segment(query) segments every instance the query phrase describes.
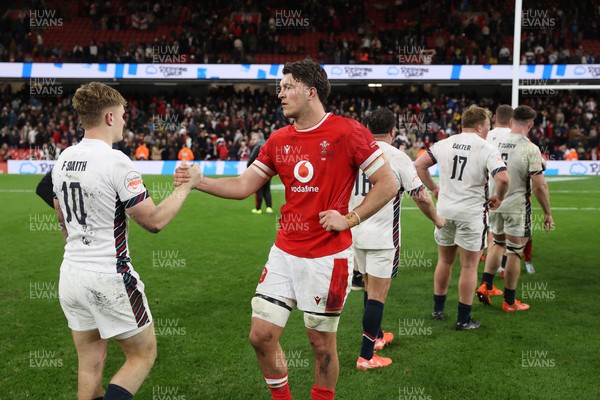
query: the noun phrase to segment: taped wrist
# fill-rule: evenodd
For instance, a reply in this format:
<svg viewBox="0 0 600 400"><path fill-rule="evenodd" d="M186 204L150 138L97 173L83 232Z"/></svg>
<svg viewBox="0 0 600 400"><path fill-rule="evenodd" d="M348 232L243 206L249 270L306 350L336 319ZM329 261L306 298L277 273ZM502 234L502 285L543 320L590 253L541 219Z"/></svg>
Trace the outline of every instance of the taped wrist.
<svg viewBox="0 0 600 400"><path fill-rule="evenodd" d="M348 222L349 228L352 228L360 224L361 222L360 216L354 211L350 211L345 217L347 224Z"/></svg>

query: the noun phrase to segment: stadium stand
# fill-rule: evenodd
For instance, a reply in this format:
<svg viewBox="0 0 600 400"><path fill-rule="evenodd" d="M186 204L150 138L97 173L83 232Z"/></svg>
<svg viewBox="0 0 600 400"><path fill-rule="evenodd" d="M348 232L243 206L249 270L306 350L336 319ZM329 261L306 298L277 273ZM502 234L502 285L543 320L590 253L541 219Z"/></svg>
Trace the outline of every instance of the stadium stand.
<svg viewBox="0 0 600 400"><path fill-rule="evenodd" d="M267 137L274 130L286 124L276 96L264 90L245 90L236 92L232 87L210 88L206 96L170 92L159 95L132 93L126 95L128 101L127 134L121 149L132 159L139 145L145 143L157 159L177 159L177 155L185 142L198 159L204 160L215 159L236 160L243 141L248 142L252 132L261 131ZM452 93L435 95L420 90L411 94L394 87L376 91L358 90L334 92L329 100L328 110L338 114L362 120L373 110L380 106L389 106L398 117L398 133L395 144L404 148L414 160L420 149L425 149L440 139L459 132L460 116L464 107L476 103L494 110L501 100L495 96L487 97ZM15 94L5 91L0 97L0 146L10 149L2 156L14 159L41 158L56 158L60 150L77 142L78 132L77 123L70 106L70 96L67 92L62 100L32 99L26 87L22 92ZM598 130L600 120L596 100L583 94L556 92L555 96L544 98L526 98L524 102L538 110L538 118L530 137L549 159L564 159L567 151L574 149L579 159L597 159L599 147Z"/></svg>
<svg viewBox="0 0 600 400"><path fill-rule="evenodd" d="M283 63L291 58L309 57L327 64L415 63L420 64L508 64L512 62L513 22L513 2L504 0L476 1L447 0L442 2L413 0L399 2L392 0L367 0L349 3L341 0L330 0L322 4L314 0L295 2L283 0L230 1L225 3L213 0L196 3L183 3L165 0L161 1L127 2L121 0L106 2L85 0L65 6L61 1L35 1L27 8L22 0L0 8L2 35L0 39L0 61L70 62L153 62L158 56L162 63ZM591 2L575 2L563 0L533 0L528 2L523 16L521 58L521 64L593 63L600 59L599 7ZM36 25L30 9L50 13L55 22L60 19L60 26Z"/></svg>

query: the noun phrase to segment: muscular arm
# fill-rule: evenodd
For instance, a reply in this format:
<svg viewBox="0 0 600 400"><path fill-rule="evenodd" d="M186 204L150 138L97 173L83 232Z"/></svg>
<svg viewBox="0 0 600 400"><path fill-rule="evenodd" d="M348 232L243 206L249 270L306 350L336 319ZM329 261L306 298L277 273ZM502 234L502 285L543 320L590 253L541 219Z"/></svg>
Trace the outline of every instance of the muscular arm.
<svg viewBox="0 0 600 400"><path fill-rule="evenodd" d="M262 176L251 166L241 175L236 177L224 178L220 178L216 179L204 177L201 182L196 188L201 191L218 197L230 199L236 199L240 200L246 198L254 193L268 181L268 178Z"/></svg>
<svg viewBox="0 0 600 400"><path fill-rule="evenodd" d="M127 209L127 214L133 218L141 227L150 232L157 233L166 227L179 211L185 200L191 191L190 185L181 185L174 190L169 197L163 200L158 206L154 204L154 201L149 197L134 206Z"/></svg>
<svg viewBox="0 0 600 400"><path fill-rule="evenodd" d="M510 180L508 172L505 170L495 174L493 178L495 182L496 191L495 195L497 196L499 200L503 201L509 188L509 180Z"/></svg>
<svg viewBox="0 0 600 400"><path fill-rule="evenodd" d="M319 213L320 223L327 231L341 231L352 228L373 215L392 199L398 193L399 187L388 163L386 162L370 176L369 181L374 185L367 194L362 202L347 215L343 216L336 210L327 210Z"/></svg>
<svg viewBox="0 0 600 400"><path fill-rule="evenodd" d="M169 197L165 199L157 206L151 198L147 198L134 206L127 208L126 212L130 216L143 228L153 233L157 233L169 224L178 212L189 194L193 190L193 185L202 179L202 175L197 164L195 164L185 172L190 176L190 181L182 184L175 188Z"/></svg>
<svg viewBox="0 0 600 400"><path fill-rule="evenodd" d="M544 220L544 227L546 232L550 232L554 226L554 222L551 213L549 196L549 192L547 184L542 174L540 174L531 176L534 194L536 198L540 204L545 215Z"/></svg>
<svg viewBox="0 0 600 400"><path fill-rule="evenodd" d="M429 218L439 229L443 226L445 222L443 218L437 215L433 202L427 191L421 190L416 194L411 194L411 197L415 202L423 214Z"/></svg>
<svg viewBox="0 0 600 400"><path fill-rule="evenodd" d="M368 178L373 185L372 189L367 194L361 204L356 207L353 211L357 213L362 221L367 219L376 213L398 193L398 184L388 163L386 162L375 172Z"/></svg>
<svg viewBox="0 0 600 400"><path fill-rule="evenodd" d="M64 216L60 207L60 203L57 199L53 199L53 202L54 206L57 216L60 229L63 237L65 242L68 236L68 232L65 225Z"/></svg>
<svg viewBox="0 0 600 400"><path fill-rule="evenodd" d="M536 198L540 204L545 215L551 215L551 212L548 186L542 174L531 176L533 191Z"/></svg>
<svg viewBox="0 0 600 400"><path fill-rule="evenodd" d="M434 181L428 169L435 164L431 157L427 153L423 153L415 162L414 164L418 175L420 179L427 188L432 191L436 199L439 191L439 187Z"/></svg>

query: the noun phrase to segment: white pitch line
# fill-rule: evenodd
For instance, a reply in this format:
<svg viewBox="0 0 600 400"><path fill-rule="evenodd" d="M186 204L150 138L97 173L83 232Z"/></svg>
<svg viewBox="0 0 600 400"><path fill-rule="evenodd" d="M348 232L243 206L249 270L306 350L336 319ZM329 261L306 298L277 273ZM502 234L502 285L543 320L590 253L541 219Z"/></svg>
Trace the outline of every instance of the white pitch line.
<svg viewBox="0 0 600 400"><path fill-rule="evenodd" d="M0 189L0 193L32 193L36 192L34 190L22 189Z"/></svg>
<svg viewBox="0 0 600 400"><path fill-rule="evenodd" d="M600 193L600 191L596 190L550 190L551 195L553 193Z"/></svg>

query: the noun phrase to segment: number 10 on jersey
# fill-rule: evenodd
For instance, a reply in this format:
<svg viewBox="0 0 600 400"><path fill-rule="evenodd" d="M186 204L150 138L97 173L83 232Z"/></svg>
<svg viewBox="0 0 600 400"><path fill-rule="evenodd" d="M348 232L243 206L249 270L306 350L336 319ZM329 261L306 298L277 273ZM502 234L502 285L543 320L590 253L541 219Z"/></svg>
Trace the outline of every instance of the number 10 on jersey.
<svg viewBox="0 0 600 400"><path fill-rule="evenodd" d="M67 183L63 181L62 187L63 197L67 215L66 216L66 222L70 223L72 219L73 214L80 225L86 225L86 219L87 215L84 208L83 195L81 186L79 182L70 182L69 186L70 190L67 187ZM69 203L69 190L71 195L71 206Z"/></svg>

